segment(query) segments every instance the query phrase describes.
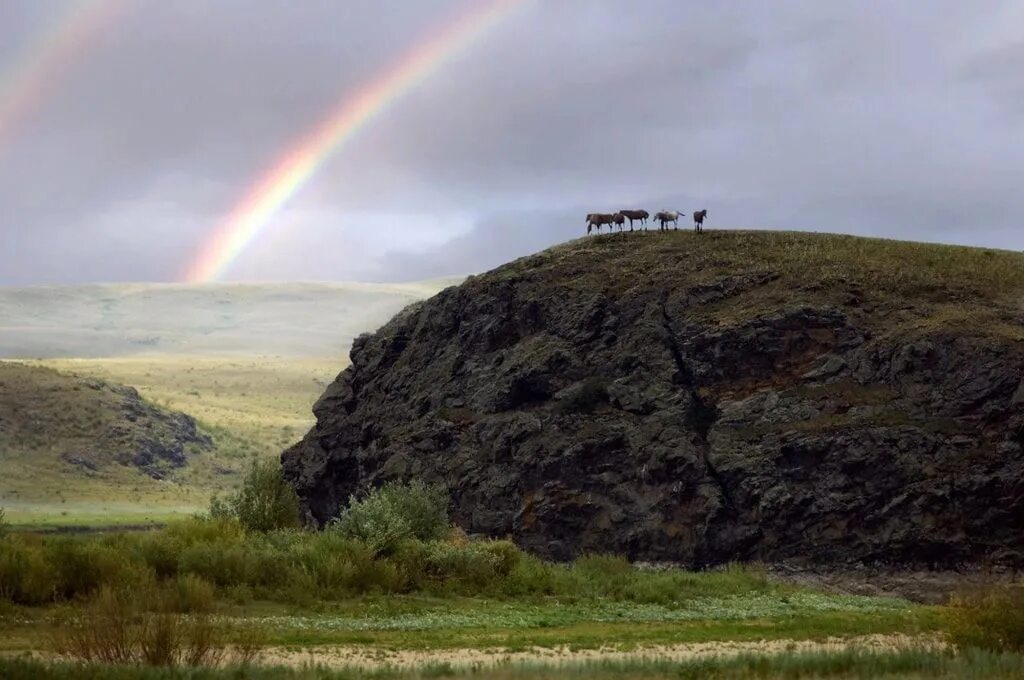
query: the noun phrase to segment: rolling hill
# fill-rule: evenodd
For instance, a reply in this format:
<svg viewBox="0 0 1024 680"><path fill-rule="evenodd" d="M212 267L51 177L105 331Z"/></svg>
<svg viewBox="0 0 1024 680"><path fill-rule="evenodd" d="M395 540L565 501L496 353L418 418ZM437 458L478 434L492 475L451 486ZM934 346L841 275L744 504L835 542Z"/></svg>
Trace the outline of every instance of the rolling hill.
<svg viewBox="0 0 1024 680"><path fill-rule="evenodd" d="M356 335L379 326L405 306L436 292L455 279L405 284L318 283L180 285L176 284L123 284L0 288L0 358L119 358L142 355L327 357L343 355Z"/></svg>

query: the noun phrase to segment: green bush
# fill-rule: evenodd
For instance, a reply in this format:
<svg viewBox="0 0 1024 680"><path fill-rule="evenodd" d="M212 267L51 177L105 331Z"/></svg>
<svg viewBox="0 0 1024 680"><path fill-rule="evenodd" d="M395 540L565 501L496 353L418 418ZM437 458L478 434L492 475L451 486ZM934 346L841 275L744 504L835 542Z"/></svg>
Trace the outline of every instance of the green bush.
<svg viewBox="0 0 1024 680"><path fill-rule="evenodd" d="M391 554L401 542L410 539L425 541L435 541L444 538L450 529L448 513L448 495L443 488L416 481L408 484L391 482L378 489L372 491L364 498L351 497L348 506L332 524L332 530L344 537L360 541L370 546L377 555Z"/></svg>
<svg viewBox="0 0 1024 680"><path fill-rule="evenodd" d="M48 541L47 560L57 573L55 596L59 599L69 599L92 595L105 584L114 583L128 585L151 581L153 577L153 570L124 550L122 545L108 539L90 540L79 537L57 537Z"/></svg>
<svg viewBox="0 0 1024 680"><path fill-rule="evenodd" d="M961 648L972 648L995 652L1024 653L1024 585L999 585L980 588L960 594L952 599L945 612L946 636L950 643Z"/></svg>
<svg viewBox="0 0 1024 680"><path fill-rule="evenodd" d="M264 462L254 461L239 491L224 499L213 497L210 504L210 517L216 520L236 519L246 531L266 532L299 526L299 512L298 499L293 488L284 480L279 463L269 460Z"/></svg>

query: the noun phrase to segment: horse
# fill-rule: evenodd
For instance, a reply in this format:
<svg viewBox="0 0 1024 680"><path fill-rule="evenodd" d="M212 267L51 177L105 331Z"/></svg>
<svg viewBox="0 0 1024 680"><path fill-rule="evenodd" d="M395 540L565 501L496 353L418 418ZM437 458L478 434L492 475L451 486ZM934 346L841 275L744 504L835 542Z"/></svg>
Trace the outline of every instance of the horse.
<svg viewBox="0 0 1024 680"><path fill-rule="evenodd" d="M624 227L625 217L621 212L613 213L613 219L614 225L618 227L621 232Z"/></svg>
<svg viewBox="0 0 1024 680"><path fill-rule="evenodd" d="M703 209L692 214L693 215L695 231L699 233L703 231L703 222L707 215L707 209Z"/></svg>
<svg viewBox="0 0 1024 680"><path fill-rule="evenodd" d="M646 210L620 210L619 213L629 220L631 232L633 229L633 225L634 221L639 221L642 225L646 225L646 221L650 216Z"/></svg>
<svg viewBox="0 0 1024 680"><path fill-rule="evenodd" d="M679 211L660 211L652 218L660 222L659 230L666 230L666 224L670 222L673 223L675 229L678 228Z"/></svg>
<svg viewBox="0 0 1024 680"><path fill-rule="evenodd" d="M611 214L599 213L592 213L587 215L586 219L587 227L587 235L591 233L592 228L596 227L599 234L602 225L609 225L610 232L615 220L615 216Z"/></svg>

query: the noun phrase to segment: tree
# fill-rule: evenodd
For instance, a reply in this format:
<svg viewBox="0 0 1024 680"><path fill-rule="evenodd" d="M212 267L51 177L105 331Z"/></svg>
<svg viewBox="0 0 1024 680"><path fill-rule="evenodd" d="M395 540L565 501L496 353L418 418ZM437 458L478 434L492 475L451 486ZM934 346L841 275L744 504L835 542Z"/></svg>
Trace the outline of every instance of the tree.
<svg viewBox="0 0 1024 680"><path fill-rule="evenodd" d="M246 531L266 532L281 529L298 527L300 523L298 498L294 490L283 477L281 469L277 461L271 460L261 462L254 460L239 490L225 499L214 496L211 500L210 509L211 517L235 517Z"/></svg>

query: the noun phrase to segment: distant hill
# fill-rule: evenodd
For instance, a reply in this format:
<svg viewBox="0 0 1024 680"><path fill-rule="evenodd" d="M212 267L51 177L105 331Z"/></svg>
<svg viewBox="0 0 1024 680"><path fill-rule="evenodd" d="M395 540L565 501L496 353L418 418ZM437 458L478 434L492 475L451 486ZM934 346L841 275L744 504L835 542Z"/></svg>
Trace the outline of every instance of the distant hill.
<svg viewBox="0 0 1024 680"><path fill-rule="evenodd" d="M43 497L53 499L80 488L84 484L98 488L107 486L113 496L118 485L147 484L154 480L169 479L195 459L211 452L214 444L209 436L198 429L196 421L186 414L157 407L143 400L133 388L63 374L52 369L0 361L0 503ZM126 496L127 489L122 486L120 493Z"/></svg>
<svg viewBox="0 0 1024 680"><path fill-rule="evenodd" d="M123 284L0 288L0 358L85 358L118 357L151 354L316 357L344 355L354 336L379 326L404 307L458 281L453 279L401 284L323 283L214 284L194 285L160 284Z"/></svg>
<svg viewBox="0 0 1024 680"><path fill-rule="evenodd" d="M373 335L356 339L349 365L315 405L317 423L303 440L283 454L285 472L298 491L311 522L324 524L354 495L392 479L422 479L445 484L452 492L454 518L469 533L505 536L542 555L564 559L587 552L618 552L637 559L678 561L696 567L742 560L954 566L968 562L1024 566L1024 260L1020 253L807 233L670 231L611 235L580 239L497 268L405 310Z"/></svg>

